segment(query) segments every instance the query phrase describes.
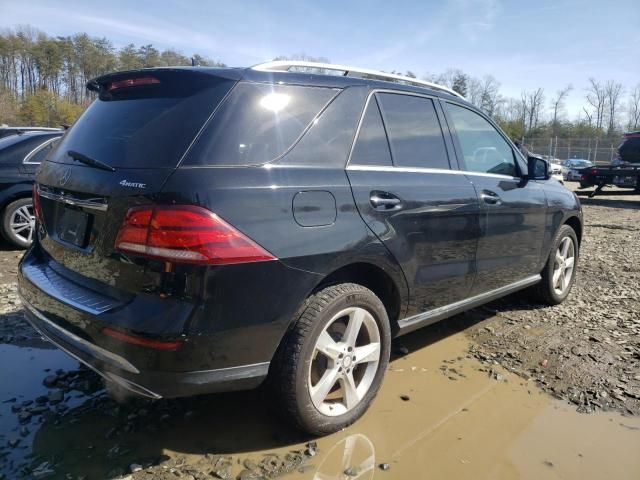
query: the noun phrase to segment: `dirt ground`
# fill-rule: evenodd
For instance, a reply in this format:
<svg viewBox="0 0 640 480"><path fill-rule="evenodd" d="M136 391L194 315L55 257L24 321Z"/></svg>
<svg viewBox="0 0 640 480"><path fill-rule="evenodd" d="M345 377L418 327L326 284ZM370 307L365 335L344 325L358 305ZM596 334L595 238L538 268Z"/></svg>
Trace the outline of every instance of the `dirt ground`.
<svg viewBox="0 0 640 480"><path fill-rule="evenodd" d="M470 349L474 356L488 365L499 364L525 378L532 377L542 389L561 399L566 399L579 406L580 411L587 413L597 409L625 411L637 415L640 411L640 196L604 196L591 199L582 197L585 226L584 240L581 249L577 279L570 296L563 304L550 308L528 303L519 296L508 297L479 310L493 315L467 331L474 342Z"/></svg>
<svg viewBox="0 0 640 480"><path fill-rule="evenodd" d="M368 413L352 427L323 438L310 438L279 423L264 390L177 400L117 402L108 394L99 378L44 340L25 324L16 291L15 273L21 253L0 246L0 480L19 478L102 479L106 478L155 479L243 479L276 478L336 480L383 478L560 479L640 479L640 260L640 196L613 196L583 199L586 224L577 280L569 300L557 307L541 307L516 294L398 339L383 388Z"/></svg>

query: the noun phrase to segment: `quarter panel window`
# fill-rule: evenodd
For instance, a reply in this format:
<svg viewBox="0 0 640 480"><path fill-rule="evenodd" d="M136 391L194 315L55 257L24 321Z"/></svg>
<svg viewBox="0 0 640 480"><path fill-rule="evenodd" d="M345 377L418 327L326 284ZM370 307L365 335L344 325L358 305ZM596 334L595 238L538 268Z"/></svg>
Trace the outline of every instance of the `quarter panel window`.
<svg viewBox="0 0 640 480"><path fill-rule="evenodd" d="M202 133L185 160L185 165L199 165L234 166L263 164L273 160L285 152L300 136L329 101L339 93L336 89L324 88L240 82L234 89Z"/></svg>
<svg viewBox="0 0 640 480"><path fill-rule="evenodd" d="M53 148L56 142L57 141L50 141L36 151L30 156L26 157L24 161L28 163L41 163L46 157Z"/></svg>
<svg viewBox="0 0 640 480"><path fill-rule="evenodd" d="M432 100L427 98L409 95L385 93L378 95L381 109L391 148L394 165L401 167L413 167L446 169L450 168L442 130Z"/></svg>
<svg viewBox="0 0 640 480"><path fill-rule="evenodd" d="M518 176L513 150L510 145L486 119L469 109L453 104L448 103L447 108L455 129L462 151L467 170L474 172L498 174L510 176Z"/></svg>
<svg viewBox="0 0 640 480"><path fill-rule="evenodd" d="M368 105L352 155L350 163L356 165L392 166L392 161L387 138L376 98L373 96Z"/></svg>

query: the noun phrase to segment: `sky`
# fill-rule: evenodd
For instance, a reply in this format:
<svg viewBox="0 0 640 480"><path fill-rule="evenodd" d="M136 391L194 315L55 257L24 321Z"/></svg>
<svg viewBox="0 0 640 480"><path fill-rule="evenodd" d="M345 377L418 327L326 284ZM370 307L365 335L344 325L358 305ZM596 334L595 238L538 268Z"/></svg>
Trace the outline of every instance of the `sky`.
<svg viewBox="0 0 640 480"><path fill-rule="evenodd" d="M311 1L307 0L227 1L146 0L98 2L94 0L0 0L0 29L28 24L54 36L85 32L93 36L109 38L115 46L151 44L160 49L173 48L187 55L198 53L234 66L248 66L270 60L275 56L301 53L329 58L332 62L388 71L414 71L418 76L458 68L474 76L492 75L500 82L502 95L519 97L521 91L543 87L548 100L565 85L572 84L574 88L567 101L566 114L575 118L582 108L589 77L620 82L628 91L640 82L640 0L463 0Z"/></svg>

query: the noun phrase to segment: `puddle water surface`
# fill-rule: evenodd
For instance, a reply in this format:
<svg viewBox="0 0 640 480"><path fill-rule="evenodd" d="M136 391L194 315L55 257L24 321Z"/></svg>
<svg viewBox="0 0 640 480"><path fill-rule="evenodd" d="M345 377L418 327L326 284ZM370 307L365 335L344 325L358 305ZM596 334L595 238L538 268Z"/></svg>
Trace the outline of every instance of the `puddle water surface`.
<svg viewBox="0 0 640 480"><path fill-rule="evenodd" d="M284 456L288 451L304 449L307 442L317 441L318 453L307 461L302 473L296 468L284 478L329 480L368 479L610 479L640 479L640 418L603 413L587 415L575 413L575 407L541 393L533 383L505 372L489 374L480 363L466 357L468 341L461 332L445 336L427 330L403 338L411 353L394 359L379 395L369 412L351 428L316 440L284 427L272 413L263 390L172 401L118 406L99 393L90 398L71 391L68 411L44 420L37 419L26 425L30 431L17 448L7 449L0 463L8 478L13 478L21 461L40 462L46 460L55 465L56 478L86 476L90 479L101 479L127 472L131 463L156 463L172 459L175 463L201 465L205 455L232 455L234 479L243 468L242 461L259 462L272 452ZM1 345L0 350L0 371L5 399L16 398L15 403L0 403L2 443L21 434L18 419L10 406L48 393L42 382L47 369L74 369L78 364L56 350ZM140 472L134 478L162 478ZM214 468L208 467L206 473L212 475ZM380 464L388 464L388 470L381 469Z"/></svg>

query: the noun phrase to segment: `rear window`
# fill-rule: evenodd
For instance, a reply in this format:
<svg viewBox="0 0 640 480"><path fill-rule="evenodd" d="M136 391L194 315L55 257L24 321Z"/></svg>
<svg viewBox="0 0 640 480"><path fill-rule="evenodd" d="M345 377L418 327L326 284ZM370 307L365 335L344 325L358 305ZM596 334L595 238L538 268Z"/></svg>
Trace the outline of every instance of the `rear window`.
<svg viewBox="0 0 640 480"><path fill-rule="evenodd" d="M175 167L184 153L215 108L233 86L234 81L209 75L199 75L171 72L154 72L146 77L135 76L133 80L152 77L154 81L127 86L126 80L105 84L98 98L89 107L64 137L50 160L69 163L74 161L66 154L70 149L114 167L125 168Z"/></svg>
<svg viewBox="0 0 640 480"><path fill-rule="evenodd" d="M273 160L285 153L301 135L314 119L339 91L335 89L311 87L250 83L240 82L233 90L203 132L185 160L184 165L203 165L230 166L263 164Z"/></svg>

